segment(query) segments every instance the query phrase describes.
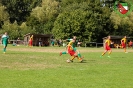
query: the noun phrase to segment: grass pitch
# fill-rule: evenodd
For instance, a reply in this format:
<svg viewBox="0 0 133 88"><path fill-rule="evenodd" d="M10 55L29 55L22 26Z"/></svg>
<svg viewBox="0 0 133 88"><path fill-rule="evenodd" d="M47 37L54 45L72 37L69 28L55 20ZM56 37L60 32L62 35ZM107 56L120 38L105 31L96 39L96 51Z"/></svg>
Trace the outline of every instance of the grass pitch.
<svg viewBox="0 0 133 88"><path fill-rule="evenodd" d="M132 88L133 86L133 54L132 56L133 51L132 49L128 49L126 50L130 53L124 53L122 49L113 49L113 51L111 55L111 58L108 58L106 54L103 58L100 58L101 53L105 50L102 48L78 48L79 51L81 51L81 55L84 56L84 62L80 64L76 58L73 63L68 63L65 61L71 57L68 54L60 56L59 57L59 52L65 50L65 48L63 47L33 47L31 48L23 46L8 46L7 49L7 53L5 54L4 55L1 51L0 58L0 88ZM3 46L0 46L1 50L2 50Z"/></svg>

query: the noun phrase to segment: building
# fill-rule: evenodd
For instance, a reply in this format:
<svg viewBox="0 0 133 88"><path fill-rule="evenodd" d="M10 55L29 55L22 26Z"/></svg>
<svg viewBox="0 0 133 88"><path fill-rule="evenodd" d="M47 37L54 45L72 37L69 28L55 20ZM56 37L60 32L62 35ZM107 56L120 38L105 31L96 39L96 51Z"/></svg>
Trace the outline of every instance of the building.
<svg viewBox="0 0 133 88"><path fill-rule="evenodd" d="M27 33L29 34L24 35L24 45L28 45L29 40L31 36L32 34L33 36L33 46L49 46L50 45L50 41L52 36L52 34L33 34Z"/></svg>

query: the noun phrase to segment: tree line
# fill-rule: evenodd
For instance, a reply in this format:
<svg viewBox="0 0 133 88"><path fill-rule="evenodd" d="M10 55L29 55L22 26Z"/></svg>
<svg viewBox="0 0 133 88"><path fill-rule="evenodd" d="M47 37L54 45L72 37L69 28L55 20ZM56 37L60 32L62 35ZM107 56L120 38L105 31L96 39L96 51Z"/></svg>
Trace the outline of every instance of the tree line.
<svg viewBox="0 0 133 88"><path fill-rule="evenodd" d="M1 0L0 3L0 34L3 34L5 31L9 33L10 37L10 39L17 39L18 37L23 40L23 36L28 33L43 34L53 34L53 36L57 39L62 39L71 38L72 36L76 36L81 40L84 42L102 42L102 38L108 35L121 35L133 36L133 12L132 12L126 16L122 16L118 14L114 11L114 2L117 0ZM124 0L125 2L128 0Z"/></svg>

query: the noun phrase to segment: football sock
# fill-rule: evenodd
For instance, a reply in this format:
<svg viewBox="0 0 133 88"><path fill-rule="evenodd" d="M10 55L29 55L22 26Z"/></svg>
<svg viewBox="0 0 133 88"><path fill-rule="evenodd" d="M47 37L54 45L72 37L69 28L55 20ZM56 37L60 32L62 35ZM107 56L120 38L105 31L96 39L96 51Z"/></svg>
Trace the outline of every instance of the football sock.
<svg viewBox="0 0 133 88"><path fill-rule="evenodd" d="M68 54L66 52L62 52L62 54Z"/></svg>
<svg viewBox="0 0 133 88"><path fill-rule="evenodd" d="M111 54L111 50L108 54L109 56Z"/></svg>
<svg viewBox="0 0 133 88"><path fill-rule="evenodd" d="M81 54L79 53L78 52L78 57L81 58Z"/></svg>
<svg viewBox="0 0 133 88"><path fill-rule="evenodd" d="M105 52L101 54L103 55L102 56L106 53Z"/></svg>
<svg viewBox="0 0 133 88"><path fill-rule="evenodd" d="M79 58L78 56L78 60L81 61L82 59L83 58Z"/></svg>
<svg viewBox="0 0 133 88"><path fill-rule="evenodd" d="M74 60L75 56L72 56L71 60Z"/></svg>
<svg viewBox="0 0 133 88"><path fill-rule="evenodd" d="M3 48L3 52L6 52L6 48Z"/></svg>
<svg viewBox="0 0 133 88"><path fill-rule="evenodd" d="M126 52L126 48L125 47L124 52Z"/></svg>

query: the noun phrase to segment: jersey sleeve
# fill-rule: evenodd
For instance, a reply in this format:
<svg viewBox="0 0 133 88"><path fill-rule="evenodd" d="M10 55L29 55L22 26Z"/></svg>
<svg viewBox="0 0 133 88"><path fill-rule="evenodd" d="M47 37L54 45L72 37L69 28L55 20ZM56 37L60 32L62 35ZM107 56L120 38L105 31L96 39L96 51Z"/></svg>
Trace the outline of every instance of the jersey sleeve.
<svg viewBox="0 0 133 88"><path fill-rule="evenodd" d="M67 39L65 40L71 41L74 39Z"/></svg>
<svg viewBox="0 0 133 88"><path fill-rule="evenodd" d="M72 46L73 42L71 40L68 44L68 46Z"/></svg>
<svg viewBox="0 0 133 88"><path fill-rule="evenodd" d="M110 40L106 40L105 43L106 46L109 46L110 44Z"/></svg>

